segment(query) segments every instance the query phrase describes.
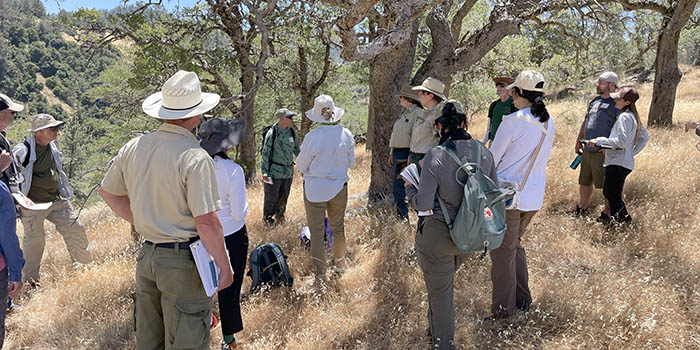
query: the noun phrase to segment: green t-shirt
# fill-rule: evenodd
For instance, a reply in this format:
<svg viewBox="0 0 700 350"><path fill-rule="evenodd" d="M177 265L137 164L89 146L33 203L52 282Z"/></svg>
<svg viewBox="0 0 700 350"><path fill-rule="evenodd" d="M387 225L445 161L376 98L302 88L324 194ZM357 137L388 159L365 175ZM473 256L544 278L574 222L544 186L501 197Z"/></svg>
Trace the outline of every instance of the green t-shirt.
<svg viewBox="0 0 700 350"><path fill-rule="evenodd" d="M490 113L489 114L490 123L489 140L493 140L500 124L502 122L503 116L508 115L518 110L513 104L512 98L510 97L504 102L499 99L492 103L489 109Z"/></svg>
<svg viewBox="0 0 700 350"><path fill-rule="evenodd" d="M33 170L31 186L28 195L31 200L38 203L43 203L52 202L59 198L58 186L59 182L59 175L55 161L49 145L43 146L36 144L36 160L33 166Z"/></svg>

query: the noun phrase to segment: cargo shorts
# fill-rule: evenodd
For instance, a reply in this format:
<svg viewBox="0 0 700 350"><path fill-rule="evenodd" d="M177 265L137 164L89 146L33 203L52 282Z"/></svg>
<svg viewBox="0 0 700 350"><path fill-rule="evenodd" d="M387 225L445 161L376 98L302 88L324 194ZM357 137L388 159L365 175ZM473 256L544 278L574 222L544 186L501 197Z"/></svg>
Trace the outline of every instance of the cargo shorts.
<svg viewBox="0 0 700 350"><path fill-rule="evenodd" d="M604 158L604 152L585 151L585 149L581 159L581 166L578 183L581 185L586 186L594 185L596 189L603 189L605 171L603 166Z"/></svg>

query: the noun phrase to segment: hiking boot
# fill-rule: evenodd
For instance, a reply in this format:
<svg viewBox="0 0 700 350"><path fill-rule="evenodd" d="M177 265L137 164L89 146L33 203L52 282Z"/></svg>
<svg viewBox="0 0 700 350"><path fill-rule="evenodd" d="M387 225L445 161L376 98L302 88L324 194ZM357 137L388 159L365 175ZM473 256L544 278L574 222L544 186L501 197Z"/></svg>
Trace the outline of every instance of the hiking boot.
<svg viewBox="0 0 700 350"><path fill-rule="evenodd" d="M243 349L243 345L235 339L234 340L232 343L222 343L221 350L241 350Z"/></svg>
<svg viewBox="0 0 700 350"><path fill-rule="evenodd" d="M267 217L263 219L263 222L264 226L269 227L271 227L275 225L275 220L271 217Z"/></svg>
<svg viewBox="0 0 700 350"><path fill-rule="evenodd" d="M610 224L611 219L609 215L604 212L601 212L600 215L595 221L602 224L606 225Z"/></svg>
<svg viewBox="0 0 700 350"><path fill-rule="evenodd" d="M584 216L586 213L588 209L589 208L583 209L581 208L577 205L575 209L566 212L566 213L573 216L577 217Z"/></svg>

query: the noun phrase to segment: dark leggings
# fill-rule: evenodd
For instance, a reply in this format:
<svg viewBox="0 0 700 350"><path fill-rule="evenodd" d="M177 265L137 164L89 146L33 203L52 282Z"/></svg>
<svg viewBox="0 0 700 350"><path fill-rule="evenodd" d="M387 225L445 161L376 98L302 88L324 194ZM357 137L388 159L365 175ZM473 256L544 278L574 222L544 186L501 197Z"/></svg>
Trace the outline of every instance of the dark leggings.
<svg viewBox="0 0 700 350"><path fill-rule="evenodd" d="M630 221L631 217L627 211L625 204L622 198L622 194L625 180L627 176L631 173L631 170L617 165L608 165L605 169L605 178L603 192L604 196L608 201L610 206L611 218L617 222L623 222Z"/></svg>
<svg viewBox="0 0 700 350"><path fill-rule="evenodd" d="M243 330L242 318L240 308L240 293L245 271L249 242L245 225L240 230L225 237L225 244L229 254L230 260L234 275L232 285L218 292L219 308L223 335L232 335Z"/></svg>

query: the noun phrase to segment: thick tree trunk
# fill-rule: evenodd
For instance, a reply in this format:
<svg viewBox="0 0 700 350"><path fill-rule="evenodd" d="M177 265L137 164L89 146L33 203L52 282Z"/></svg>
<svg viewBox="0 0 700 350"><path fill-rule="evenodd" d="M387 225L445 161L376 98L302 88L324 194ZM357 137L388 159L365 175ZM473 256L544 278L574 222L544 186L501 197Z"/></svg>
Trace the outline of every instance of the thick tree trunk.
<svg viewBox="0 0 700 350"><path fill-rule="evenodd" d="M239 157L238 162L244 170L245 177L248 184L256 181L256 147L254 127L254 110L255 94L251 94L246 96L242 101L239 117L245 121L247 129L243 139L239 147ZM245 69L242 66L240 79L243 91L247 92L252 90L255 84L255 75L253 69Z"/></svg>
<svg viewBox="0 0 700 350"><path fill-rule="evenodd" d="M310 119L306 117L304 113L309 110L313 108L314 98L314 94L301 94L301 119L300 142L310 130L312 123Z"/></svg>
<svg viewBox="0 0 700 350"><path fill-rule="evenodd" d="M676 2L676 8L670 8L664 17L662 29L659 36L657 47L657 53L655 61L655 77L652 98L648 118L648 126L671 126L672 120L677 86L680 81L682 75L678 65L678 44L680 32L689 19L695 7L697 0L680 0Z"/></svg>
<svg viewBox="0 0 700 350"><path fill-rule="evenodd" d="M383 199L390 190L392 185L391 168L388 163L389 141L394 120L402 111L398 98L401 86L409 82L415 55L417 32L417 22L412 27L414 32L411 40L395 47L391 50L378 56L370 62L370 103L373 115L372 122L374 130L372 137L372 149L371 178L369 190L369 203Z"/></svg>

